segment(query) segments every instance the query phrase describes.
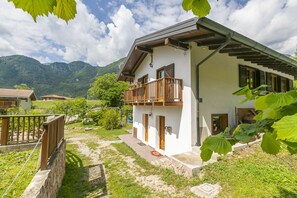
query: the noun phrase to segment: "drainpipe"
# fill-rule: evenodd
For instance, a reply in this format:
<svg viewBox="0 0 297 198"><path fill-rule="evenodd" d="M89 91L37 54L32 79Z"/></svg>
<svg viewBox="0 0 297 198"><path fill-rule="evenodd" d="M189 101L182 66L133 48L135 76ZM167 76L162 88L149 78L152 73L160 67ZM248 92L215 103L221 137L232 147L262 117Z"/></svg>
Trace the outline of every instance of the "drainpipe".
<svg viewBox="0 0 297 198"><path fill-rule="evenodd" d="M197 110L196 114L197 128L197 141L196 146L200 146L201 145L200 138L200 129L199 112L200 114L199 105L200 101L199 86L199 69L201 65L213 56L227 45L230 43L233 35L233 33L227 36L227 39L223 44L210 54L198 63L197 62L196 69L197 76L196 85L196 92L197 100L196 98Z"/></svg>

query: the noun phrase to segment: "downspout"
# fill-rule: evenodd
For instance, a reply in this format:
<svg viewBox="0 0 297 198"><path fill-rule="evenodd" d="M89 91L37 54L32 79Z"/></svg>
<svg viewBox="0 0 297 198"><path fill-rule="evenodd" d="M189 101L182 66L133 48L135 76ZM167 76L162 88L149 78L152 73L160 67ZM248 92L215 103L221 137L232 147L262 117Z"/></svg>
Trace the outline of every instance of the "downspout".
<svg viewBox="0 0 297 198"><path fill-rule="evenodd" d="M228 35L227 34L227 39L223 44L210 54L198 63L197 62L196 69L197 78L196 83L196 98L197 110L196 114L197 128L197 141L196 146L200 146L201 145L200 138L200 129L199 112L200 114L199 105L200 101L199 86L199 69L201 65L213 56L227 45L230 43L233 35L233 33Z"/></svg>

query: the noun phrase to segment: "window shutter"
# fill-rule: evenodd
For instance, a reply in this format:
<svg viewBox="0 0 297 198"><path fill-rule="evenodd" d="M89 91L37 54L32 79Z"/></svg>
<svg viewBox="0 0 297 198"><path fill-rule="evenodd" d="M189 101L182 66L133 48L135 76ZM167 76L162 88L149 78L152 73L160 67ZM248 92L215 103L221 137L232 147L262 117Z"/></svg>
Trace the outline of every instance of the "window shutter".
<svg viewBox="0 0 297 198"><path fill-rule="evenodd" d="M174 63L167 66L164 68L165 76L166 77L174 78L175 74L174 69L174 64Z"/></svg>
<svg viewBox="0 0 297 198"><path fill-rule="evenodd" d="M260 71L260 85L258 86L263 85L267 84L266 83L265 78L265 72L264 71Z"/></svg>
<svg viewBox="0 0 297 198"><path fill-rule="evenodd" d="M271 73L266 73L266 85L268 85L267 89L268 91L272 91L272 78Z"/></svg>
<svg viewBox="0 0 297 198"><path fill-rule="evenodd" d="M275 91L280 92L281 92L281 77L279 76L277 76L277 86L276 84L277 90Z"/></svg>
<svg viewBox="0 0 297 198"><path fill-rule="evenodd" d="M245 66L241 65L239 65L239 87L243 87L247 85L247 70Z"/></svg>
<svg viewBox="0 0 297 198"><path fill-rule="evenodd" d="M288 92L289 90L293 90L294 88L294 81L289 79L287 79Z"/></svg>

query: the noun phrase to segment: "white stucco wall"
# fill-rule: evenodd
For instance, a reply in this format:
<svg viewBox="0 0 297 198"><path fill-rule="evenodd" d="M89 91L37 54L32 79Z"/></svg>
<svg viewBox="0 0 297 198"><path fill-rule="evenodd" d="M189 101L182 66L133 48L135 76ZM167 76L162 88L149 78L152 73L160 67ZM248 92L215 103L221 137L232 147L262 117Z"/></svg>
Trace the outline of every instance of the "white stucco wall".
<svg viewBox="0 0 297 198"><path fill-rule="evenodd" d="M239 76L238 65L241 64L256 68L266 72L269 72L277 74L293 80L293 76L288 75L242 60L235 57L231 57L226 54L221 54L219 53L210 58L210 59L200 66L199 81L199 90L200 98L202 98L202 103L199 104L200 118L200 125L202 133L201 135L202 141L209 135L211 134L211 114L228 114L228 123L231 127L235 127L235 107L253 107L253 103L247 103L243 105L238 104L242 98L237 96L233 96L232 93L240 89L239 84ZM212 52L206 48L198 47L194 44L192 44L191 55L192 72L195 71L196 64L209 54ZM194 88L195 84L196 73L192 73L193 79L192 83Z"/></svg>
<svg viewBox="0 0 297 198"><path fill-rule="evenodd" d="M22 99L23 100L19 100L18 102L20 107L25 110L30 110L31 108L31 99L29 98L28 97L27 101Z"/></svg>
<svg viewBox="0 0 297 198"><path fill-rule="evenodd" d="M165 130L165 149L164 154L169 155L185 152L191 150L192 142L191 144L192 139L191 135L193 128L191 123L193 118L189 112L191 112L191 102L192 98L190 67L190 51L185 51L166 46L154 48L153 63L153 68L149 67L150 60L150 56L146 57L135 73L135 82L139 78L147 74L148 74L149 81L156 80L156 72L158 68L174 63L175 65L175 78L183 79L183 106L133 106L133 112L134 120L133 127L136 127L138 132L138 138L144 142L144 135L143 118L144 114L153 113L149 118L149 139L147 144L157 149L159 148L158 116L165 116L165 126L172 126L172 134Z"/></svg>

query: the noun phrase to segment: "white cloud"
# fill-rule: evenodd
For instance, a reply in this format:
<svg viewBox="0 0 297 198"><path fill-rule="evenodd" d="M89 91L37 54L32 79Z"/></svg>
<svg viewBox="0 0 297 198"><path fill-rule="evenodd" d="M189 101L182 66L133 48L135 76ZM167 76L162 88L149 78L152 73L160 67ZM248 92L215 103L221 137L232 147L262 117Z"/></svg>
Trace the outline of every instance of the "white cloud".
<svg viewBox="0 0 297 198"><path fill-rule="evenodd" d="M119 6L120 2L110 1L108 5L109 9L104 11L106 15L110 17L111 22L107 24L96 18L80 0L77 0L77 9L78 13L75 19L70 21L68 25L63 21L53 16L38 18L38 23L34 23L30 15L18 9L14 8L13 4L5 1L0 1L0 56L15 54L20 54L34 57L43 62L58 61L68 61L82 60L92 64L105 65L127 55L133 41L136 38L193 17L192 13L183 11L181 5L181 0L172 0L168 1L156 0L149 1L141 0L122 0L121 2L130 6L128 7L123 5ZM256 0L250 0L244 6L240 5L235 1L225 0L210 0L212 7L211 13L208 17L257 41L267 45L274 49L287 54L292 54L296 48L297 40L297 27L295 24L297 20L297 0L272 0L268 1Z"/></svg>

